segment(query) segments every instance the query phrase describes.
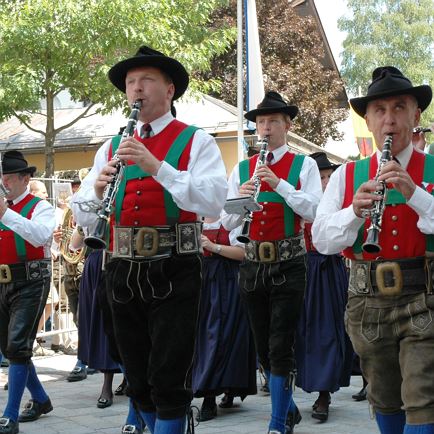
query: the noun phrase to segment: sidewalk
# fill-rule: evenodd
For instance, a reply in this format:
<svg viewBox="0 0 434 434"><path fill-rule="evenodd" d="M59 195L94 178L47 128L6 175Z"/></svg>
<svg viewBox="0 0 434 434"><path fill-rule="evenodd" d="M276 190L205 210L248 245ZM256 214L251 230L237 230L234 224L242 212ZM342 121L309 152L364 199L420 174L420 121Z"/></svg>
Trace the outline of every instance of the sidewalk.
<svg viewBox="0 0 434 434"><path fill-rule="evenodd" d="M99 409L95 405L102 386L102 374L95 374L80 382L68 383L65 378L73 368L76 360L74 356L57 355L50 357L34 358L34 363L54 406L53 412L41 417L38 421L20 424L20 434L91 434L95 433L120 434L127 412L127 397L117 395L111 408ZM350 396L361 388L361 377L353 377L351 386L342 389L332 396L329 419L326 423L320 424L310 417L311 407L317 394L307 394L298 389L295 392L295 399L303 418L300 424L295 427L295 434L378 434L378 430L374 421L370 419L367 401L355 403ZM266 434L269 416L271 410L269 397L260 392L255 396L249 396L242 404L237 397L233 409L218 409L217 419L201 423L196 429L196 434ZM7 392L0 390L0 410L5 408ZM122 374L115 374L113 390L122 382ZM29 397L26 390L23 400L23 406ZM201 400L194 400L193 404L200 407Z"/></svg>

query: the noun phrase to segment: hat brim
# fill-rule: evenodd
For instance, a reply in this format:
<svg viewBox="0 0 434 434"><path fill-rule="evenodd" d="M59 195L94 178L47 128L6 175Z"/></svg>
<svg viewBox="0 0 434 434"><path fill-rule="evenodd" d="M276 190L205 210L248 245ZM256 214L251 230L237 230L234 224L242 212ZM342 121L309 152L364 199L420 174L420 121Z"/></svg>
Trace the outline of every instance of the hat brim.
<svg viewBox="0 0 434 434"><path fill-rule="evenodd" d="M21 168L7 170L3 170L3 174L7 174L22 173L27 173L32 174L37 171L35 166L27 166L29 167L19 169Z"/></svg>
<svg viewBox="0 0 434 434"><path fill-rule="evenodd" d="M298 112L298 107L293 105L283 107L273 107L259 108L249 111L243 116L248 120L252 122L256 122L256 118L258 115L262 115L276 113L281 113L288 114L292 120L297 116Z"/></svg>
<svg viewBox="0 0 434 434"><path fill-rule="evenodd" d="M374 94L369 96L353 98L349 101L353 109L356 113L362 117L366 116L367 107L368 103L374 100L391 96L408 94L414 96L418 102L418 105L422 112L428 107L432 99L432 90L430 86L426 85L422 85L420 86L413 87L406 89L397 89L397 90Z"/></svg>
<svg viewBox="0 0 434 434"><path fill-rule="evenodd" d="M108 73L108 77L114 86L124 93L126 92L126 84L125 82L126 76L129 70L140 67L154 67L160 69L170 76L175 86L173 101L181 97L187 89L189 82L189 76L183 65L175 59L169 57L156 55L148 55L146 56L136 56L119 62L110 69Z"/></svg>
<svg viewBox="0 0 434 434"><path fill-rule="evenodd" d="M318 164L318 169L321 170L327 170L329 169L336 170L339 166L340 168L340 164L329 164L325 166L319 166Z"/></svg>

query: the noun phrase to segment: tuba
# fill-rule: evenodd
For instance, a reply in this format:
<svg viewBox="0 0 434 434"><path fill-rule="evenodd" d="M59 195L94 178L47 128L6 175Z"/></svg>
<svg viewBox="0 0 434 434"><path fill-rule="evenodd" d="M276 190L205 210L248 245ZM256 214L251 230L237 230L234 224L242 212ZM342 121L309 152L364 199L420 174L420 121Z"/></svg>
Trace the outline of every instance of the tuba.
<svg viewBox="0 0 434 434"><path fill-rule="evenodd" d="M73 231L74 231L74 226L72 210L70 208L66 208L63 213L61 226L62 234L62 238L60 243L59 250L61 254L65 261L72 264L76 264L84 258L86 247L84 247L76 251L71 251L69 247Z"/></svg>

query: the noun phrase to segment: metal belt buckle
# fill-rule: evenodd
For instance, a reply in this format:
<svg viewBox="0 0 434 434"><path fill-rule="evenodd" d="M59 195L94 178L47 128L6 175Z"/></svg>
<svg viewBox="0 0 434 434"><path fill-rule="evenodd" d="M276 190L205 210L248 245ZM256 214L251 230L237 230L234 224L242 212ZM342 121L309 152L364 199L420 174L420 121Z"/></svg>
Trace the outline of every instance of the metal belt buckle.
<svg viewBox="0 0 434 434"><path fill-rule="evenodd" d="M12 274L9 265L5 264L0 264L0 283L2 284L11 282L12 278Z"/></svg>
<svg viewBox="0 0 434 434"><path fill-rule="evenodd" d="M403 284L403 281L401 269L398 263L394 262L385 262L378 265L375 271L376 273L376 281L379 291L383 295L388 296L392 296L399 295L401 292ZM390 281L393 281L394 285L389 285Z"/></svg>
<svg viewBox="0 0 434 434"><path fill-rule="evenodd" d="M137 255L147 257L156 255L158 251L159 243L159 234L157 229L150 227L146 227L139 229L136 235L136 249Z"/></svg>
<svg viewBox="0 0 434 434"><path fill-rule="evenodd" d="M362 294L366 295L370 293L372 288L370 274L371 266L369 261L355 261L350 264L350 288L353 288L357 294Z"/></svg>
<svg viewBox="0 0 434 434"><path fill-rule="evenodd" d="M261 242L259 245L258 251L258 255L261 262L272 262L276 261L276 251L274 243L270 242Z"/></svg>

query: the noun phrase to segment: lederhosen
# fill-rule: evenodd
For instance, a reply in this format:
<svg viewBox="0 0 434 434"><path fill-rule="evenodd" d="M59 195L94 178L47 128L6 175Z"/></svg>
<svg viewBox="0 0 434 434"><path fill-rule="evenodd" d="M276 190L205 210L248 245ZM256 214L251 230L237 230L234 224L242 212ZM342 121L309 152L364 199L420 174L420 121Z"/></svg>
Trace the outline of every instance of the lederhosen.
<svg viewBox="0 0 434 434"><path fill-rule="evenodd" d="M201 283L200 224L196 223L196 215L179 209L168 192L150 176L129 161L115 203L115 214L111 226L109 262L106 266L106 287L113 314L114 331L120 355L125 368L129 386L127 392L142 411L149 412L156 411L160 419L174 419L184 416L192 398L188 379L192 362ZM146 139L138 138L159 159L164 160L179 170L187 170L192 138L196 129L174 120L161 133ZM116 143L112 142L111 155L116 151Z"/></svg>
<svg viewBox="0 0 434 434"><path fill-rule="evenodd" d="M303 300L306 281L305 246L300 224L300 217L287 205L282 197L273 191L266 182L262 182L258 201L263 206L263 210L254 213L250 233L251 242L246 245L246 257L240 268L240 283L241 295L246 303L252 327L259 360L264 369L278 376L287 376L295 370L294 347L295 330ZM295 188L300 189L299 175L305 157L287 152L280 161L268 167L279 177L285 179ZM252 177L256 164L257 154L251 158L240 163L240 185Z"/></svg>
<svg viewBox="0 0 434 434"><path fill-rule="evenodd" d="M0 250L1 254L0 263L0 346L1 352L12 362L22 363L31 359L33 342L36 336L38 323L46 303L50 285L51 266L50 261L44 258L44 248L33 246L0 222ZM29 194L18 203L11 206L10 208L30 220L35 207L40 199Z"/></svg>

